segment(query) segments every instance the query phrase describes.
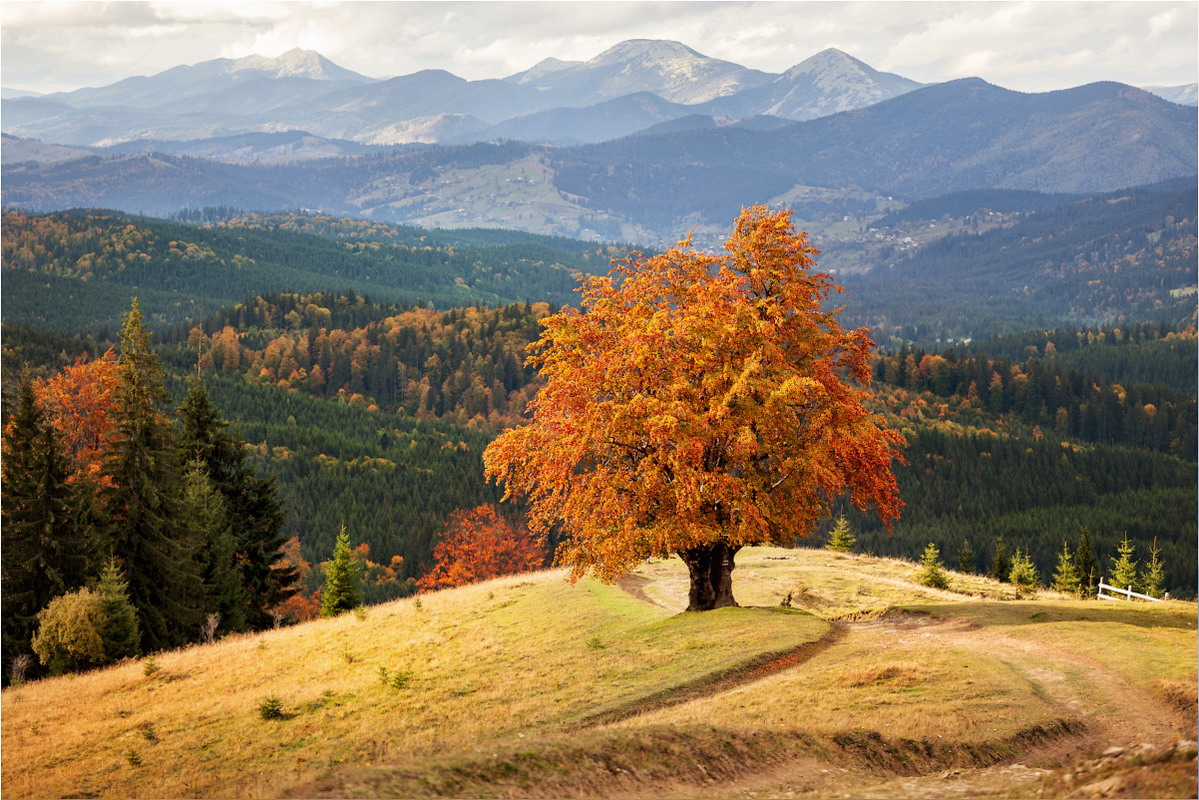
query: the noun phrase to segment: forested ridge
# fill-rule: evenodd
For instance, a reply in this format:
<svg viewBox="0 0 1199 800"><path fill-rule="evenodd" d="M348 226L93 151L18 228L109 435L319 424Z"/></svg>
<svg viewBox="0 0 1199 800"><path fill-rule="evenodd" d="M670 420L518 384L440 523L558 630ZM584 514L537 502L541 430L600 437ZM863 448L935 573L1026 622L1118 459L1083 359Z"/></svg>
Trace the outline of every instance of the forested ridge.
<svg viewBox="0 0 1199 800"><path fill-rule="evenodd" d="M2 251L5 289L5 320L63 331L115 329L133 293L138 295L148 319L159 325L192 322L243 299L284 289L295 292L342 291L393 303L426 304L444 308L480 303L501 304L530 299L566 303L573 300L577 274L607 270L609 259L624 253L625 248L512 233L479 230L439 234L325 218L239 216L219 226L197 226L100 210L80 210L37 216L12 211L4 214Z"/></svg>
<svg viewBox="0 0 1199 800"><path fill-rule="evenodd" d="M214 404L248 443L248 458L258 472L276 476L286 515L285 532L299 537L302 558L313 563L326 560L341 522L381 565L401 555L396 581L374 591L375 599L404 592L430 568L436 536L451 511L498 500L498 488L484 484L479 465L482 451L501 428L515 422L538 385L535 372L523 365L525 346L538 332L537 320L551 309L543 303L439 311L366 301L353 295L281 293L253 298L209 316L194 326L178 326L164 333L161 353L177 395L199 360ZM881 353L872 361L874 402L905 434L907 464L895 468L905 506L892 535L847 509L864 545L873 552L915 557L930 539L952 554L967 539L984 569L996 535L1028 551L1046 578L1063 539L1073 540L1088 525L1103 557L1125 533L1142 548L1157 536L1167 560L1169 590L1192 595L1195 554L1190 515L1195 501L1195 402L1193 394L1159 383L1118 382L1108 375L1126 370L1128 349L1170 347L1180 365L1195 359L1195 332L1158 324L1118 329L1058 329L993 340L997 351L1025 358L992 357L976 350L936 353L913 348ZM101 353L104 343L5 325L5 368L27 359L51 373L83 352Z"/></svg>

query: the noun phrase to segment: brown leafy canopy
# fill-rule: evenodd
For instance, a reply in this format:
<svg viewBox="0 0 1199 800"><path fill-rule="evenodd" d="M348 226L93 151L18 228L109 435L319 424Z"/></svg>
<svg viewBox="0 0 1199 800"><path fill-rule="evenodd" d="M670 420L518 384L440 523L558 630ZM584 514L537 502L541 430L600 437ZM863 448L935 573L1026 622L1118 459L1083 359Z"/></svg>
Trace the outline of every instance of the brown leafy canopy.
<svg viewBox="0 0 1199 800"><path fill-rule="evenodd" d="M493 505L487 503L472 510L461 509L451 514L440 541L434 548L435 567L416 583L423 591L464 585L506 575L534 570L543 566L545 554L538 540L523 530L515 530L497 511Z"/></svg>
<svg viewBox="0 0 1199 800"><path fill-rule="evenodd" d="M529 497L531 530L542 534L561 522L565 537L558 556L577 576L590 569L610 580L648 556L663 556L710 544L788 543L807 534L846 490L858 508L873 508L886 523L898 517L901 504L890 466L903 439L863 406L867 392L850 381L870 382L868 330L845 331L822 303L837 288L827 274L813 271L815 250L792 225L789 213L758 206L742 211L723 256L694 252L688 239L661 255L620 261L608 276L589 278L582 288L581 311L569 308L542 321L544 330L531 358L547 383L533 402L533 423L502 434L484 454L487 477L506 483L506 496Z"/></svg>

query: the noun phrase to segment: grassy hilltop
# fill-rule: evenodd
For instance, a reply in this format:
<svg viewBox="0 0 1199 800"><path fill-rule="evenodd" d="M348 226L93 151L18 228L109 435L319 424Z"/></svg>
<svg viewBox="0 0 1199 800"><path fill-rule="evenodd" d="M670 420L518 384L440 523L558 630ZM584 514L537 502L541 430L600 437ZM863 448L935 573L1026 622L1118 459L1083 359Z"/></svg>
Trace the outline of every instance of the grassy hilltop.
<svg viewBox="0 0 1199 800"><path fill-rule="evenodd" d="M807 550L755 548L740 553L733 589L744 607L684 616L687 572L677 560L647 563L616 586L586 580L570 585L559 571L525 575L399 601L335 618L159 655L149 670L147 660L6 689L3 694L4 797L419 796L1031 796L1087 796L1086 781L1113 781L1122 796L1195 796L1193 749L1161 750L1153 767L1140 749L1080 768L1076 762L1114 745L1167 742L1195 735L1196 606L1078 601L1050 593L1014 601L1011 586L951 572L951 592L922 588L910 562ZM283 718L265 719L259 707L269 697L279 699Z"/></svg>

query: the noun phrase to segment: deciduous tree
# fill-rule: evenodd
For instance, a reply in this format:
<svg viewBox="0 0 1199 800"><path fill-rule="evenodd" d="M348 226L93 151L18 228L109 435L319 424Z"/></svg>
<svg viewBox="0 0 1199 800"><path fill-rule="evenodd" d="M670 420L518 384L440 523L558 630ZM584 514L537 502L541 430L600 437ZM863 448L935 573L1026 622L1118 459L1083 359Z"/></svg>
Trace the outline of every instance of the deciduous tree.
<svg viewBox="0 0 1199 800"><path fill-rule="evenodd" d="M529 571L540 568L545 563L545 552L539 542L526 531L514 529L497 511L493 505L487 503L472 510L459 510L452 513L434 551L435 567L416 583L423 591L468 584L510 574Z"/></svg>
<svg viewBox="0 0 1199 800"><path fill-rule="evenodd" d="M866 328L846 332L824 302L837 288L828 274L813 271L815 250L792 224L789 213L758 206L741 212L723 256L696 252L687 239L659 256L623 259L608 275L588 278L582 286L581 309L568 308L541 321L544 329L529 363L539 367L546 383L533 403L533 423L502 434L485 452L486 475L506 484L506 495L529 498L529 528L540 535L561 524L564 537L557 556L577 576L589 570L611 580L647 557L678 554L690 569L690 610L736 605L730 584L736 551L749 544L786 543L808 536L833 502L848 491L856 507L875 510L886 523L896 518L901 504L890 466L903 439L864 407L872 342Z"/></svg>

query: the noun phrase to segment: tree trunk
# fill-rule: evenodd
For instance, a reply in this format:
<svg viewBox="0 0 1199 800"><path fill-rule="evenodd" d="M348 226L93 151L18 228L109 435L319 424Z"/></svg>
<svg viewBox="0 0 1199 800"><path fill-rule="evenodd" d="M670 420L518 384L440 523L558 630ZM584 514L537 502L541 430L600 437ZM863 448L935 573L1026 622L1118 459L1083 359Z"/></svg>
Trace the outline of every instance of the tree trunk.
<svg viewBox="0 0 1199 800"><path fill-rule="evenodd" d="M687 564L690 575L690 586L688 611L703 611L718 608L738 605L733 597L731 585L731 573L735 566L734 555L741 548L731 546L723 542L717 542L712 544L699 546L679 553L683 561Z"/></svg>

